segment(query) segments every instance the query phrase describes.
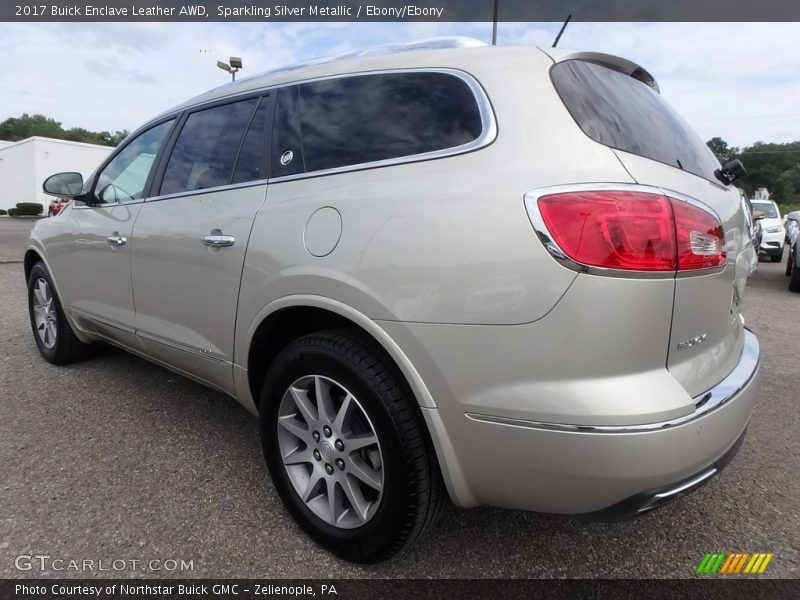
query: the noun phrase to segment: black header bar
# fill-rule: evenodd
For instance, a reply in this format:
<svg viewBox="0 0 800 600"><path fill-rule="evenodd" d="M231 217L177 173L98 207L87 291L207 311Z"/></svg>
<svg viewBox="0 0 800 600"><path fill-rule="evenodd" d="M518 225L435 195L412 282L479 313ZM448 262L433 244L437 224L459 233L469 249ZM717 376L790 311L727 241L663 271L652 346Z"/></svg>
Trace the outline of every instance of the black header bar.
<svg viewBox="0 0 800 600"><path fill-rule="evenodd" d="M381 22L493 22L494 0L203 0L188 1L162 0L4 0L0 5L0 22L81 22L164 21L335 22L352 21ZM497 0L499 22L562 22L571 14L573 21L620 22L697 22L800 21L800 2L795 0Z"/></svg>

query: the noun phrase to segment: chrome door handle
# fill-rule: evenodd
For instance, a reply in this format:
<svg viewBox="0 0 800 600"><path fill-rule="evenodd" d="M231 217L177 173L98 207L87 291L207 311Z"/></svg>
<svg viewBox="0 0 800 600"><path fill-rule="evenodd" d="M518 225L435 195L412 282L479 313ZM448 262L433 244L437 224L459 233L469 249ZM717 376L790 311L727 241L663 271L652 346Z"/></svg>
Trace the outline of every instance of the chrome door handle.
<svg viewBox="0 0 800 600"><path fill-rule="evenodd" d="M233 246L235 242L235 238L229 235L215 234L204 236L201 241L205 246L213 248L220 248Z"/></svg>
<svg viewBox="0 0 800 600"><path fill-rule="evenodd" d="M107 237L107 241L111 246L117 247L124 246L127 242L127 238L123 236L115 235Z"/></svg>

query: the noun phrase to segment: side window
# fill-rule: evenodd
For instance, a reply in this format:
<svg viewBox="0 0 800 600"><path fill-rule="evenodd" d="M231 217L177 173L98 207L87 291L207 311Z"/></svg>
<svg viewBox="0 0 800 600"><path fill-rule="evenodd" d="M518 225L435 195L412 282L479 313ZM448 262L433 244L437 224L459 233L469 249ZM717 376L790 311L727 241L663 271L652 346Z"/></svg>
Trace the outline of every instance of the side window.
<svg viewBox="0 0 800 600"><path fill-rule="evenodd" d="M298 93L297 85L286 88L280 89L277 95L272 138L272 177L278 177L303 172L304 166L300 133L300 124L297 97Z"/></svg>
<svg viewBox="0 0 800 600"><path fill-rule="evenodd" d="M269 99L265 97L261 99L258 107L252 118L247 132L241 146L236 162L232 183L237 183L265 179L267 175L263 172L266 162L264 153L266 146L266 125L268 118Z"/></svg>
<svg viewBox="0 0 800 600"><path fill-rule="evenodd" d="M482 121L476 99L467 83L458 77L444 73L413 72L343 77L307 83L299 85L299 108L304 160L307 172L414 155L464 145L478 138L482 131Z"/></svg>
<svg viewBox="0 0 800 600"><path fill-rule="evenodd" d="M239 146L258 99L258 97L246 100L202 110L190 114L178 137L167 164L160 190L161 195L171 194L226 185L231 182L234 163Z"/></svg>
<svg viewBox="0 0 800 600"><path fill-rule="evenodd" d="M126 145L99 174L94 192L95 200L99 203L104 204L137 200L143 197L144 189L154 161L174 122L174 119L156 126L141 134Z"/></svg>

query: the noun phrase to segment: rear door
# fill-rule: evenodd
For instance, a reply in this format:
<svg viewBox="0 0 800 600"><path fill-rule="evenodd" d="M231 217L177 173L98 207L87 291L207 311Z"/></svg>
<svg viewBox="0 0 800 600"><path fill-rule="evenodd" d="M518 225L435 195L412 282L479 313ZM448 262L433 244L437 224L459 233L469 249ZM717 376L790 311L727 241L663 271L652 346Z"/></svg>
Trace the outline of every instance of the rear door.
<svg viewBox="0 0 800 600"><path fill-rule="evenodd" d="M699 395L723 379L736 366L743 344L743 330L739 310L748 270L748 260L744 251L748 235L741 196L734 187L722 185L713 174L720 164L705 144L681 117L662 99L654 80L644 70L621 59L599 55L583 55L561 55L551 71L553 83L576 122L590 138L612 148L622 164L637 183L660 188L670 196L703 207L717 217L723 226L726 263L722 267L685 273L679 272L676 277L672 327L667 355L667 368L693 396Z"/></svg>
<svg viewBox="0 0 800 600"><path fill-rule="evenodd" d="M266 135L271 105L271 98L255 96L192 111L184 117L181 130L159 169L155 185L157 195L145 202L136 223L131 259L133 290L136 308L136 331L151 356L224 391L233 393L232 370L234 331L241 272L254 216L265 200L267 185Z"/></svg>

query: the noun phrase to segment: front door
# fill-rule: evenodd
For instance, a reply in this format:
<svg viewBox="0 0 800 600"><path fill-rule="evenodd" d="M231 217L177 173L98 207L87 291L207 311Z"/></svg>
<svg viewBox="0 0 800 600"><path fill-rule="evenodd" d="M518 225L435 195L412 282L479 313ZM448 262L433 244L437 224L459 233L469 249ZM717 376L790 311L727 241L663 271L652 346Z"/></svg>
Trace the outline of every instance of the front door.
<svg viewBox="0 0 800 600"><path fill-rule="evenodd" d="M240 279L251 227L257 211L264 202L267 190L265 153L269 98L254 97L192 112L188 115L163 169L158 195L143 203L133 234L132 277L136 311L136 330L149 355L183 372L233 394L233 343Z"/></svg>
<svg viewBox="0 0 800 600"><path fill-rule="evenodd" d="M50 261L60 263L52 268L61 275L58 284L68 309L80 327L127 344L136 343L133 335L135 318L130 267L131 238L134 223L141 209L148 180L156 157L175 121L169 120L155 126L140 134L125 144L102 169L95 179L87 202L78 202L63 218L62 241Z"/></svg>

